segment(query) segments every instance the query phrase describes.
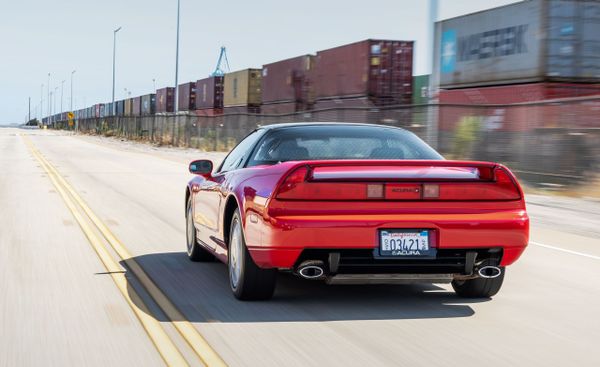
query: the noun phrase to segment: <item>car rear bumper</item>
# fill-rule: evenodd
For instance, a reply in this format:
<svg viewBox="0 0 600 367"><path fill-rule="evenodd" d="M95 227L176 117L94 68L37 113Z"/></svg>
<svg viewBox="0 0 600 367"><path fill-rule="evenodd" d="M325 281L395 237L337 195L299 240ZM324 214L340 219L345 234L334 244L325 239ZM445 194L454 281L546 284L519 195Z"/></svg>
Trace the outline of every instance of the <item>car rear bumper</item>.
<svg viewBox="0 0 600 367"><path fill-rule="evenodd" d="M500 251L499 266L506 266L515 262L527 246L529 233L529 220L525 210L507 210L484 213L446 214L338 215L297 215L272 218L267 222L260 221L253 225L248 223L247 233L252 233L251 238L247 238L248 248L252 257L257 265L263 268L273 268L292 269L312 251L329 253L340 252L343 259L352 257L364 263L357 268L353 268L353 273L360 268L369 273L382 271L426 273L428 267L437 272L461 269L461 260L464 264L467 251L482 252L477 256L484 256L491 248ZM431 237L430 244L437 249L437 259L419 260L412 265L409 260L404 270L400 270L398 266L384 267L386 260L398 264L406 260L379 259L373 254L379 243L379 233L380 229L409 229L428 230ZM450 257L455 257L450 262L451 268L431 267L433 263Z"/></svg>

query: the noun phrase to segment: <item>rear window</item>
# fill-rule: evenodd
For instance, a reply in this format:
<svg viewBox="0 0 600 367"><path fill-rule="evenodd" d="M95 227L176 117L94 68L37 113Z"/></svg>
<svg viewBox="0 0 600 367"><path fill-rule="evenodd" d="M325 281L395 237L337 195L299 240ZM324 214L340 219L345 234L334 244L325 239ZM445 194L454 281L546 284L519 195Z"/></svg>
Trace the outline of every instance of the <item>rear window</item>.
<svg viewBox="0 0 600 367"><path fill-rule="evenodd" d="M280 162L296 160L325 160L348 159L404 159L408 160L443 159L439 154L414 134L405 130L373 126L352 126L346 125L334 126L328 125L314 126L291 127L275 130L266 135L249 161L248 165L273 164Z"/></svg>

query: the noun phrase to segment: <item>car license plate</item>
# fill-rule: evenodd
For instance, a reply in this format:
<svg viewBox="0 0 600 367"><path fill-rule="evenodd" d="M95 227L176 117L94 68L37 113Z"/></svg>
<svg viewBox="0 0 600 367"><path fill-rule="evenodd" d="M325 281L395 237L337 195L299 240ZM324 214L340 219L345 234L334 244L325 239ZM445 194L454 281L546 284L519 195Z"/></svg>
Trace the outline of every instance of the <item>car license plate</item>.
<svg viewBox="0 0 600 367"><path fill-rule="evenodd" d="M426 230L380 230L380 241L379 256L406 257L435 257L435 249L431 248L429 242L429 232Z"/></svg>

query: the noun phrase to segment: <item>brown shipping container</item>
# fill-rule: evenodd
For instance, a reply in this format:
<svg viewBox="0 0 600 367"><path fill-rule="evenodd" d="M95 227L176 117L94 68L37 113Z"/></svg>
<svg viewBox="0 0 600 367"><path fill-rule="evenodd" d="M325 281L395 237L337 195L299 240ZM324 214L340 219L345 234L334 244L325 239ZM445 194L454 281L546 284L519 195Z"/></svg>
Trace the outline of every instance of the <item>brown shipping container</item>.
<svg viewBox="0 0 600 367"><path fill-rule="evenodd" d="M261 69L246 69L239 71L225 74L224 79L224 107L241 106L259 106L261 103Z"/></svg>
<svg viewBox="0 0 600 367"><path fill-rule="evenodd" d="M215 76L196 81L196 109L203 109L208 108L223 109L223 76Z"/></svg>
<svg viewBox="0 0 600 367"><path fill-rule="evenodd" d="M167 87L156 90L156 113L174 112L174 87Z"/></svg>
<svg viewBox="0 0 600 367"><path fill-rule="evenodd" d="M293 101L301 103L309 101L310 79L310 74L314 66L315 55L303 55L298 57L288 59L264 65L262 69L262 103L277 102L289 102Z"/></svg>
<svg viewBox="0 0 600 367"><path fill-rule="evenodd" d="M221 108L207 108L203 109L199 109L195 111L196 115L200 117L206 117L222 115L223 113L223 109Z"/></svg>
<svg viewBox="0 0 600 367"><path fill-rule="evenodd" d="M125 100L124 112L124 116L132 116L133 114L133 98L129 98Z"/></svg>
<svg viewBox="0 0 600 367"><path fill-rule="evenodd" d="M261 106L259 105L251 106L247 105L245 106L236 106L224 107L223 112L224 110L224 114L260 114L261 112Z"/></svg>
<svg viewBox="0 0 600 367"><path fill-rule="evenodd" d="M367 97L354 97L352 98L341 98L320 100L316 102L314 106L314 110L336 108L371 108L376 107L372 101Z"/></svg>
<svg viewBox="0 0 600 367"><path fill-rule="evenodd" d="M132 115L135 116L140 116L141 114L141 101L142 97L140 96L133 98Z"/></svg>
<svg viewBox="0 0 600 367"><path fill-rule="evenodd" d="M471 121L475 118L479 118L480 123L485 125L488 130L501 131L525 131L545 127L561 127L566 122L573 128L594 126L594 124L570 117L565 118L561 112L564 107L562 103L538 105L514 105L519 103L536 102L555 100L566 98L592 96L600 96L600 85L564 83L530 83L515 85L441 90L439 96L440 103L454 106L444 107L440 110L439 125L441 131L455 131L459 125L466 121ZM494 105L494 108L473 108L468 105ZM600 122L596 120L595 127L600 127Z"/></svg>
<svg viewBox="0 0 600 367"><path fill-rule="evenodd" d="M401 104L410 104L412 97L413 41L375 40L367 40L317 52L314 73L314 91L317 99L345 96L367 96L373 100L376 105Z"/></svg>
<svg viewBox="0 0 600 367"><path fill-rule="evenodd" d="M282 102L278 103L262 104L261 107L261 114L290 114L298 112L298 104L295 102Z"/></svg>
<svg viewBox="0 0 600 367"><path fill-rule="evenodd" d="M190 82L179 85L178 90L178 111L186 111L195 110L196 106L195 107L195 102L196 88L195 90L196 82Z"/></svg>

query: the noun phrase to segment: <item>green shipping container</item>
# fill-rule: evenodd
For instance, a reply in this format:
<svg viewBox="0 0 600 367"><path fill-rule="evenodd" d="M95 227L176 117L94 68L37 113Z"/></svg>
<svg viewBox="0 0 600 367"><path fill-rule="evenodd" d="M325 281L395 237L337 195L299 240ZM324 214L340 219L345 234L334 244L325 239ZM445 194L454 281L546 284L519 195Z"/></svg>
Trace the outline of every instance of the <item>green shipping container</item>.
<svg viewBox="0 0 600 367"><path fill-rule="evenodd" d="M412 104L425 104L429 103L429 81L430 75L421 75L413 77L413 83Z"/></svg>

